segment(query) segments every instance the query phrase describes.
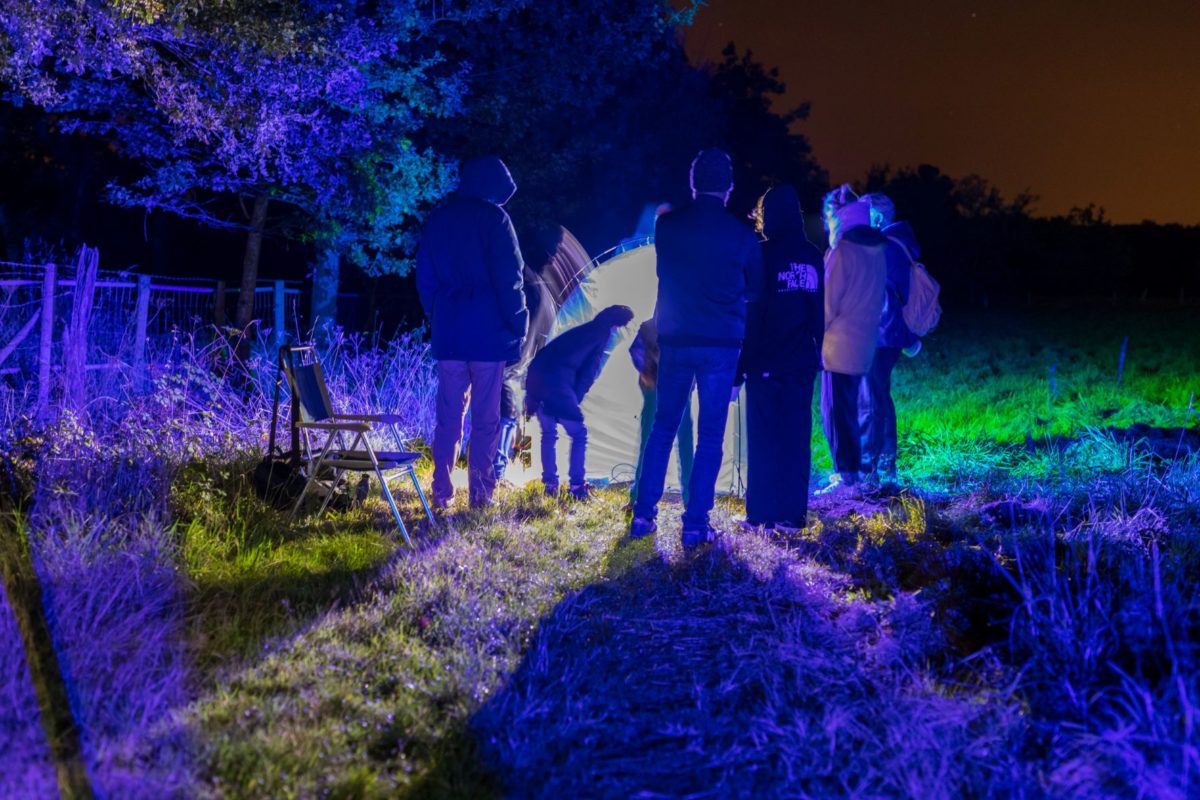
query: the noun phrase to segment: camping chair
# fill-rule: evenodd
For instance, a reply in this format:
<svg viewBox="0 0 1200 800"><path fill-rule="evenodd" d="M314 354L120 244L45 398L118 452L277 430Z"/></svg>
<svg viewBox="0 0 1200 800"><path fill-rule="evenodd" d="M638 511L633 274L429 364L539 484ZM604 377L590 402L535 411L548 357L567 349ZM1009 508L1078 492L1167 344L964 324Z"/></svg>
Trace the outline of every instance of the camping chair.
<svg viewBox="0 0 1200 800"><path fill-rule="evenodd" d="M292 392L292 429L293 449L307 461L307 480L291 512L294 517L324 467L333 470L333 483L318 511L318 516L325 511L343 474L347 472L373 473L379 478L381 489L406 543L412 544L389 485L389 480L406 474L410 477L431 524L433 520L432 511L415 473L414 465L421 455L404 449L404 442L397 427L401 417L394 414L357 415L336 413L331 402L322 370L313 345L303 346L285 346L280 349L280 363ZM369 436L382 430L389 431L398 449L394 451L375 450Z"/></svg>

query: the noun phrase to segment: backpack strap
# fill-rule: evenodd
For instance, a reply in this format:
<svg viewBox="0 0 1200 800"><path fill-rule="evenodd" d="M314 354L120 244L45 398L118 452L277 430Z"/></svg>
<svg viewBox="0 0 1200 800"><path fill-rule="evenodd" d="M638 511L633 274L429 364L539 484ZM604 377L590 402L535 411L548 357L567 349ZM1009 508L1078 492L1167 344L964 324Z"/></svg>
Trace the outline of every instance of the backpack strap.
<svg viewBox="0 0 1200 800"><path fill-rule="evenodd" d="M917 262L916 260L912 255L905 243L901 240L893 236L886 236L889 240L899 246L909 260L911 265Z"/></svg>

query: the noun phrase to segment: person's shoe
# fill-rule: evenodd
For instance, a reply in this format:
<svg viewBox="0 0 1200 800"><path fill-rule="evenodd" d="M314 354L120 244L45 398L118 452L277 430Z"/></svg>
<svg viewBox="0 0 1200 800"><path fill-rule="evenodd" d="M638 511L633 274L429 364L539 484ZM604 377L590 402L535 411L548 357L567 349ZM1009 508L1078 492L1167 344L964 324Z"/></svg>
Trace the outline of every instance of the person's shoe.
<svg viewBox="0 0 1200 800"><path fill-rule="evenodd" d="M824 487L815 491L813 495L832 498L837 497L852 496L857 493L856 480L847 480L846 476L839 472L836 472L830 475L829 483Z"/></svg>
<svg viewBox="0 0 1200 800"><path fill-rule="evenodd" d="M786 535L794 534L802 530L807 526L805 521L788 521L775 522L774 528L775 532Z"/></svg>
<svg viewBox="0 0 1200 800"><path fill-rule="evenodd" d="M652 535L656 532L657 528L655 520L642 517L635 517L630 521L629 536L630 539L640 539Z"/></svg>
<svg viewBox="0 0 1200 800"><path fill-rule="evenodd" d="M545 496L552 498L556 497L559 493L559 485L555 483L553 484L544 484L543 489Z"/></svg>
<svg viewBox="0 0 1200 800"><path fill-rule="evenodd" d="M691 550L699 547L712 540L714 532L710 526L706 525L700 528L684 528L681 533L681 544L684 550Z"/></svg>
<svg viewBox="0 0 1200 800"><path fill-rule="evenodd" d="M881 483L880 475L877 470L872 470L863 474L859 481L859 485L865 490L872 491L878 489Z"/></svg>
<svg viewBox="0 0 1200 800"><path fill-rule="evenodd" d="M769 532L775 528L775 523L768 521L755 521L748 519L743 519L738 522L738 527L744 532Z"/></svg>
<svg viewBox="0 0 1200 800"><path fill-rule="evenodd" d="M576 501L584 502L592 498L593 494L593 486L585 481L584 483L570 486L569 491L571 498Z"/></svg>

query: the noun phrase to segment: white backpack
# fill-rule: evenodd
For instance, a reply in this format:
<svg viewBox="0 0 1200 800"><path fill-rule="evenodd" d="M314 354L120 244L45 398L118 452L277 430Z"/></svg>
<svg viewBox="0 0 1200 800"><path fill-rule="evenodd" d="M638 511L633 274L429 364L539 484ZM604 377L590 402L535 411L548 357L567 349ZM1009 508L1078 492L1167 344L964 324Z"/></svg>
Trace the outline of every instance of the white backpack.
<svg viewBox="0 0 1200 800"><path fill-rule="evenodd" d="M940 320L941 308L939 303L940 285L928 272L924 265L913 258L911 253L903 242L894 237L887 237L893 242L899 245L910 261L910 288L908 300L902 310L903 319L910 331L919 337L923 337L933 330Z"/></svg>

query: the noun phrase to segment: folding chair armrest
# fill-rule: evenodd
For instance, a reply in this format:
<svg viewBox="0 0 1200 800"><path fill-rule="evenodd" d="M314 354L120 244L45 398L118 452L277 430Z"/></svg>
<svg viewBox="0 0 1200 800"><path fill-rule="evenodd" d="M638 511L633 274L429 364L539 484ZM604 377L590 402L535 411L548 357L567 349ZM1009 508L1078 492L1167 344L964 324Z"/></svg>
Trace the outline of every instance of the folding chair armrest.
<svg viewBox="0 0 1200 800"><path fill-rule="evenodd" d="M340 420L350 420L376 422L386 424L401 424L404 420L403 416L396 414L392 414L385 413L381 414L335 414L334 418Z"/></svg>
<svg viewBox="0 0 1200 800"><path fill-rule="evenodd" d="M304 429L309 429L329 431L348 431L362 433L367 433L371 431L371 426L364 422L340 421L328 421L306 422L301 421L296 423L296 427Z"/></svg>

